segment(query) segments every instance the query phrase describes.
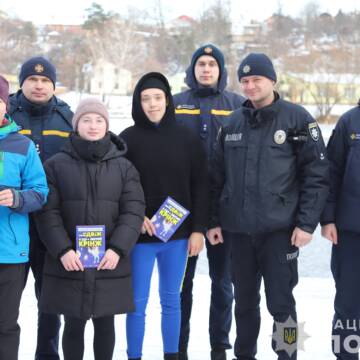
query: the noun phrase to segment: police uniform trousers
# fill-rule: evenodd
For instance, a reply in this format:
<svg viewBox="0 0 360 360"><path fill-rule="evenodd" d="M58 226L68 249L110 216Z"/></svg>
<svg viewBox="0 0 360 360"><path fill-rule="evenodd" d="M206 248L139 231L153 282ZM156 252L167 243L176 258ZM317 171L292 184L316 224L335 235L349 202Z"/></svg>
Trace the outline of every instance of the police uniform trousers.
<svg viewBox="0 0 360 360"><path fill-rule="evenodd" d="M207 255L209 264L209 275L211 279L211 294L209 318L209 333L211 350L219 351L231 348L229 337L229 333L231 328L232 318L233 288L231 277L231 268L230 264L231 260L230 254L231 250L230 238L222 244L212 246L206 238ZM181 292L181 327L179 343L179 350L182 354L187 352L190 330L190 321L193 299L192 295L193 283L198 256L188 257L188 259Z"/></svg>
<svg viewBox="0 0 360 360"><path fill-rule="evenodd" d="M232 246L231 262L232 278L234 286L235 304L236 336L234 351L237 360L254 360L257 352L257 340L260 328L260 289L262 278L264 283L267 307L275 322L284 322L290 317L296 322L296 315L295 300L292 293L298 281L297 259L299 252L298 248L291 245L291 239L292 231L285 230L276 232L252 235L224 232L224 237L231 240ZM290 357L285 350L276 351L279 360L296 359L296 351ZM272 341L274 352L276 343ZM275 323L273 330L275 332Z"/></svg>
<svg viewBox="0 0 360 360"><path fill-rule="evenodd" d="M360 233L344 231L338 231L338 244L333 246L332 251L331 264L331 268L336 287L336 294L334 304L335 312L333 321L332 342L332 348L337 360L352 360L359 359L360 333L359 329L360 325L360 288L359 284L360 268Z"/></svg>

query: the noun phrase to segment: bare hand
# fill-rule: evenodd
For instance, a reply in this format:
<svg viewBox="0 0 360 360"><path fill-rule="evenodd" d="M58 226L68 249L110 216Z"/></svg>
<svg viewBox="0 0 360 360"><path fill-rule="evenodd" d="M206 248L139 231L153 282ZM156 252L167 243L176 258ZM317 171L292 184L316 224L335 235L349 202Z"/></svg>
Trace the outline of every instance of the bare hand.
<svg viewBox="0 0 360 360"><path fill-rule="evenodd" d="M13 193L10 189L6 189L1 191L0 192L0 206L4 206L8 207L13 206L14 200Z"/></svg>
<svg viewBox="0 0 360 360"><path fill-rule="evenodd" d="M222 233L221 227L217 227L210 229L207 233L207 237L211 245L216 245L224 242L223 238Z"/></svg>
<svg viewBox="0 0 360 360"><path fill-rule="evenodd" d="M335 224L333 223L329 223L329 224L322 226L321 233L323 237L329 240L335 245L339 244L338 243L337 229Z"/></svg>
<svg viewBox="0 0 360 360"><path fill-rule="evenodd" d="M83 264L82 264L78 254L73 250L70 250L64 254L60 259L66 271L84 271L84 269Z"/></svg>
<svg viewBox="0 0 360 360"><path fill-rule="evenodd" d="M114 270L116 267L120 259L120 257L114 250L110 249L107 249L97 269L98 270Z"/></svg>
<svg viewBox="0 0 360 360"><path fill-rule="evenodd" d="M147 233L151 236L153 236L156 232L155 226L154 225L149 218L145 216L141 231L143 235L144 234Z"/></svg>
<svg viewBox="0 0 360 360"><path fill-rule="evenodd" d="M198 232L193 232L190 236L188 242L188 249L189 257L195 256L199 254L203 248L204 246L204 237L202 233Z"/></svg>
<svg viewBox="0 0 360 360"><path fill-rule="evenodd" d="M291 240L291 244L296 246L297 247L302 247L308 244L312 239L312 234L305 231L297 227L296 226L292 234Z"/></svg>

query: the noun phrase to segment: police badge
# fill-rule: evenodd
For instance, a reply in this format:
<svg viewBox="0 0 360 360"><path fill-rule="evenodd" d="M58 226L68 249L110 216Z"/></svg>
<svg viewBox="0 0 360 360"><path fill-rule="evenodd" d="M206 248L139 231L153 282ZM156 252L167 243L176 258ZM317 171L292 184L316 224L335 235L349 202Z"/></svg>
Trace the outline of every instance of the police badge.
<svg viewBox="0 0 360 360"><path fill-rule="evenodd" d="M308 125L309 133L311 137L314 141L318 141L320 136L320 133L317 122L313 122Z"/></svg>
<svg viewBox="0 0 360 360"><path fill-rule="evenodd" d="M280 145L284 143L286 140L286 134L284 130L277 130L274 134L274 139L275 143Z"/></svg>
<svg viewBox="0 0 360 360"><path fill-rule="evenodd" d="M251 69L250 65L245 65L243 68L243 73L247 74L248 73L252 70Z"/></svg>

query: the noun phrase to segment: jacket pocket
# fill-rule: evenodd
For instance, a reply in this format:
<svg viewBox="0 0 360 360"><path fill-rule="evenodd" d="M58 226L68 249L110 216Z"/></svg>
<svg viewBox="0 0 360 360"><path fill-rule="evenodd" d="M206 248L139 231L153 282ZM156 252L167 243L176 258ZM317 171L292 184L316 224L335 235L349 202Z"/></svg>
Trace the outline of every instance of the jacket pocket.
<svg viewBox="0 0 360 360"><path fill-rule="evenodd" d="M298 203L298 195L296 191L292 190L286 192L281 192L271 191L267 192L262 201L263 206L263 210L261 212L263 216L260 217L260 221L263 226L265 231L271 231L291 226L295 220Z"/></svg>

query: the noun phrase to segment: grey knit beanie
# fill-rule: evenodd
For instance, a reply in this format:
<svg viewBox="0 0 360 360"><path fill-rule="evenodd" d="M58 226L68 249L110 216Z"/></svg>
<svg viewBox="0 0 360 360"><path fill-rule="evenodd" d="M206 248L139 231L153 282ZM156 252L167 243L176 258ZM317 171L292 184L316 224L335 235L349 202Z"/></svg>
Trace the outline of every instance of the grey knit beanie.
<svg viewBox="0 0 360 360"><path fill-rule="evenodd" d="M84 115L90 113L94 113L98 114L103 117L106 121L107 125L107 131L109 128L109 114L105 104L96 98L88 98L81 100L74 114L72 121L74 132L75 130L76 132L79 119Z"/></svg>

